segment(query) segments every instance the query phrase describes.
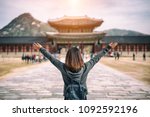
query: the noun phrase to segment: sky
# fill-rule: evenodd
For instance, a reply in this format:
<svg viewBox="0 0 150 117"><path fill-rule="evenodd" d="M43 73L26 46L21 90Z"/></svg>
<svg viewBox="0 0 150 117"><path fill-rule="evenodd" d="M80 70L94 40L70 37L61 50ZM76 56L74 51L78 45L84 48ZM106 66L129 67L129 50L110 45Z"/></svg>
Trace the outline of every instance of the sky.
<svg viewBox="0 0 150 117"><path fill-rule="evenodd" d="M46 22L50 19L54 19L62 17L66 15L67 16L84 16L86 15L93 18L103 19L104 20L103 24L96 30L104 30L114 28L133 30L141 32L146 34L150 34L150 0L0 0L0 28L1 28L8 24L11 20L24 13L31 13L32 16L37 19L41 21Z"/></svg>

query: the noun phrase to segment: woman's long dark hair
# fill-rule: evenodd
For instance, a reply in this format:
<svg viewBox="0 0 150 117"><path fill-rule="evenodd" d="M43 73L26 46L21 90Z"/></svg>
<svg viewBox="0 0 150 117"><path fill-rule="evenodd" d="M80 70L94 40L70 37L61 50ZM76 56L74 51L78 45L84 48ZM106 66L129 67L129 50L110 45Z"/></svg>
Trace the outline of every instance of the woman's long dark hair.
<svg viewBox="0 0 150 117"><path fill-rule="evenodd" d="M66 66L70 71L75 72L79 71L83 66L84 64L81 54L79 49L75 47L73 47L69 49L66 56L65 63Z"/></svg>

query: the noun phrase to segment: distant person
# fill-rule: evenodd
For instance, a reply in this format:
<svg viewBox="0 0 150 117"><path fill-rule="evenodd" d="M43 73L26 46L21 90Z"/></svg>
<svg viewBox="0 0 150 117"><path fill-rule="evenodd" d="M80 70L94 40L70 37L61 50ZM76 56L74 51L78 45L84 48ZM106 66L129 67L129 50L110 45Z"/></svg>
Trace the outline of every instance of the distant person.
<svg viewBox="0 0 150 117"><path fill-rule="evenodd" d="M44 56L48 58L53 65L57 67L60 71L62 75L64 83L64 99L67 100L86 100L87 98L87 93L88 95L86 82L87 80L87 76L89 72L93 67L100 59L102 57L111 49L115 48L117 45L117 43L110 43L107 47L103 49L95 56L87 62L85 64L82 58L81 53L78 48L74 47L70 48L67 53L66 56L65 63L63 63L54 57L53 57L51 53L50 53L38 43L34 43L33 45L34 49L36 49L40 51Z"/></svg>
<svg viewBox="0 0 150 117"><path fill-rule="evenodd" d="M116 61L117 58L117 52L115 50L114 55Z"/></svg>
<svg viewBox="0 0 150 117"><path fill-rule="evenodd" d="M41 63L43 59L43 56L41 54L39 57L39 62Z"/></svg>
<svg viewBox="0 0 150 117"><path fill-rule="evenodd" d="M37 55L35 55L35 62L38 62L39 60L39 56Z"/></svg>
<svg viewBox="0 0 150 117"><path fill-rule="evenodd" d="M46 61L48 59L44 56L43 55L43 60Z"/></svg>
<svg viewBox="0 0 150 117"><path fill-rule="evenodd" d="M119 52L117 52L117 58L119 61L120 56Z"/></svg>
<svg viewBox="0 0 150 117"><path fill-rule="evenodd" d="M143 56L143 60L146 61L146 55L144 51Z"/></svg>
<svg viewBox="0 0 150 117"><path fill-rule="evenodd" d="M25 54L23 53L21 58L23 62L25 59Z"/></svg>
<svg viewBox="0 0 150 117"><path fill-rule="evenodd" d="M35 61L35 59L36 55L34 55L36 54L32 55L32 63L36 62Z"/></svg>
<svg viewBox="0 0 150 117"><path fill-rule="evenodd" d="M27 54L26 57L27 64L29 64L30 58L29 54L28 56Z"/></svg>
<svg viewBox="0 0 150 117"><path fill-rule="evenodd" d="M135 61L135 54L133 52L133 61Z"/></svg>

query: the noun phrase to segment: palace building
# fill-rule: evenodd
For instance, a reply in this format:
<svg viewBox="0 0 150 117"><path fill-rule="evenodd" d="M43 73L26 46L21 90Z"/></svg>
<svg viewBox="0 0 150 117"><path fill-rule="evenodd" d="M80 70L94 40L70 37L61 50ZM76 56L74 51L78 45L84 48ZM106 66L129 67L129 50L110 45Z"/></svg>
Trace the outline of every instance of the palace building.
<svg viewBox="0 0 150 117"><path fill-rule="evenodd" d="M57 49L63 49L61 48L67 49L72 46L78 46L81 50L82 53L83 51L87 53L92 52L90 51L95 52L96 48L96 46L97 42L105 36L105 33L101 32L94 32L94 29L100 26L103 22L103 20L101 19L90 18L86 16L82 17L72 17L64 16L63 18L55 19L57 20L52 20L48 21L49 25L57 30L59 32L53 33L46 33L49 40L53 42Z"/></svg>
<svg viewBox="0 0 150 117"><path fill-rule="evenodd" d="M146 52L150 57L150 36L133 36L127 37L119 36L115 36L109 37L111 36L105 36L105 33L103 32L94 31L95 28L99 27L103 23L103 19L99 19L91 18L86 16L80 17L72 17L64 16L64 17L57 19L48 21L49 25L57 30L57 32L45 32L46 36L44 37L0 37L0 55L2 56L13 57L11 56L20 57L23 53L32 55L30 54L39 53L33 49L32 45L34 42L38 42L42 44L46 49L52 53L56 53L57 52L61 53L61 54L65 52L72 46L76 46L80 49L83 54L83 52L87 54L88 54L92 52L95 53L99 51L109 43L113 41L114 42L118 42L119 44L115 50L113 51L119 51L122 55L126 56L130 56L134 53L138 54L141 53Z"/></svg>

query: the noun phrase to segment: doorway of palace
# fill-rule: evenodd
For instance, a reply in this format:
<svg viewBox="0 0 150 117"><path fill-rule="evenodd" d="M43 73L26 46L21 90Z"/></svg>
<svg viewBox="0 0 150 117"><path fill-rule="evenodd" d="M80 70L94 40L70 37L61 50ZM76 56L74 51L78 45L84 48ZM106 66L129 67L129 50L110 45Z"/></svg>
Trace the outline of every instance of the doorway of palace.
<svg viewBox="0 0 150 117"><path fill-rule="evenodd" d="M57 50L58 48L59 54L61 59L64 59L67 53L68 49L68 45L62 44L61 45L57 45Z"/></svg>
<svg viewBox="0 0 150 117"><path fill-rule="evenodd" d="M83 52L86 54L91 54L89 53L93 52L93 45L84 45Z"/></svg>
<svg viewBox="0 0 150 117"><path fill-rule="evenodd" d="M84 57L85 59L89 59L91 56L92 53L93 55L93 45L84 45L83 51Z"/></svg>
<svg viewBox="0 0 150 117"><path fill-rule="evenodd" d="M80 49L81 50L80 46L81 47L79 44L72 44L69 46L64 44L60 44L62 45L57 45L58 50L60 54L61 59L62 58L66 58L65 57L69 48L70 47L76 47ZM91 54L92 52L93 54L93 45L83 45L82 48L83 50L82 51L86 58L89 58Z"/></svg>

